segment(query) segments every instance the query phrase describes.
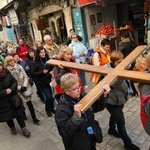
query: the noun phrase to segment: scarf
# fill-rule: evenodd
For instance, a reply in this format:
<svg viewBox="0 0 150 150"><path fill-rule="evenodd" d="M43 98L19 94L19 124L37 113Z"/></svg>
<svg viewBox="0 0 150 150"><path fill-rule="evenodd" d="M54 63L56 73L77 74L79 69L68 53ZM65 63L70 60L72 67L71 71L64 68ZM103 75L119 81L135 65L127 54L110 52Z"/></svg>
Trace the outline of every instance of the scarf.
<svg viewBox="0 0 150 150"><path fill-rule="evenodd" d="M14 67L8 66L7 67L7 68L11 73L17 81L20 80L24 80L24 75L22 69L21 71L21 66L19 64L15 64L15 66Z"/></svg>

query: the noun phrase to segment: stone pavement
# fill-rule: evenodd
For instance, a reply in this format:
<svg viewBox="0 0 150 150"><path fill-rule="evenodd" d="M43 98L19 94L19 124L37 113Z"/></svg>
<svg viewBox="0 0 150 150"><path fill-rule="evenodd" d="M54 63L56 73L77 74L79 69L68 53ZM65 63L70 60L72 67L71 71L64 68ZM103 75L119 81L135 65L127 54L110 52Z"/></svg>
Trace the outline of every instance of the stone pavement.
<svg viewBox="0 0 150 150"><path fill-rule="evenodd" d="M15 122L18 133L17 135L11 135L10 131L6 124L7 123L1 123L0 126L0 150L64 150L63 144L62 143L61 138L58 133L55 122L54 117L47 117L47 116L44 109L44 105L39 99L36 94L33 94L32 101L33 101L37 116L41 121L41 125L34 125L33 123L30 115L28 109L26 110L28 119L27 119L26 123L27 127L31 132L32 134L30 138L26 138L21 134L21 130L16 122ZM124 110L126 121L126 127L127 131L133 142L134 143L141 147L141 150L148 150L149 145L150 141L150 137L146 134L141 125L139 113L139 97L129 99L124 108ZM108 126L109 114L106 109L103 111L95 114L96 118L100 123L103 133L104 138L102 143L98 144L97 145L97 150L123 150L123 144L122 140L111 136L107 134ZM87 72L87 81L89 88L85 90L88 92L93 86L93 85L89 80L89 75Z"/></svg>

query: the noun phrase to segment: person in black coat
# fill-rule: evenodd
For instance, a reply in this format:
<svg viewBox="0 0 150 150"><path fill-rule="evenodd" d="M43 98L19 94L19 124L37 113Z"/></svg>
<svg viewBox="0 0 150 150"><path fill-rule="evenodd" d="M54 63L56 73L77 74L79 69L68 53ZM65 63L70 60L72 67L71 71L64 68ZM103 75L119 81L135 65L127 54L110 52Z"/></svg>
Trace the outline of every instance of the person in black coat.
<svg viewBox="0 0 150 150"><path fill-rule="evenodd" d="M131 37L129 33L129 31L125 30L124 29L121 33L121 42L119 44L118 49L124 56L125 59L136 47L137 46L135 42ZM132 96L138 96L138 92L135 87L134 84L134 82L132 81L126 81L128 85L129 89L130 89L131 86L131 90L129 94ZM134 68L135 64L135 62L134 62L130 65L132 66L128 69L131 70Z"/></svg>
<svg viewBox="0 0 150 150"><path fill-rule="evenodd" d="M60 81L61 87L64 91L64 93L60 98L59 104L58 104L55 115L55 119L59 133L61 136L64 144L65 150L96 150L96 142L92 135L88 132L88 128L94 121L94 112L98 112L97 111L98 106L95 111L95 107L87 109L88 110L84 113L81 112L82 105L77 103L83 98L85 94L81 93L81 88L78 75L70 73L69 73L62 76ZM105 105L101 106L101 101L105 101L107 104L107 95L110 90L110 88L108 85L104 87L105 91L103 96L101 96L99 100L96 101L99 106L99 111L103 110L105 107Z"/></svg>
<svg viewBox="0 0 150 150"><path fill-rule="evenodd" d="M27 57L26 61L29 66L29 73L30 77L29 82L30 84L30 79L33 83L33 80L37 89L37 92L36 92L39 97L44 104L45 102L45 97L41 89L40 88L40 87L34 78L34 76L32 76L31 71L32 64L35 60L35 50L31 48L30 48L28 52L27 53Z"/></svg>
<svg viewBox="0 0 150 150"><path fill-rule="evenodd" d="M52 95L52 90L50 86L51 79L52 75L51 77L51 72L53 68L53 66L47 65L46 66L46 62L50 59L49 58L46 52L46 49L42 47L39 47L36 51L35 60L32 64L31 69L31 74L36 82L37 82L40 87L40 88L44 94L46 98L45 107L46 112L49 118L50 117L52 116L52 113L55 113L54 106L54 99Z"/></svg>
<svg viewBox="0 0 150 150"><path fill-rule="evenodd" d="M10 128L13 135L17 134L17 133L13 119L16 118L18 123L22 130L22 134L27 137L29 137L31 133L27 130L24 120L22 115L25 110L24 106L22 105L17 108L13 108L11 101L12 96L16 95L17 87L17 81L15 79L7 69L3 67L2 63L0 61L0 122L7 122L7 124Z"/></svg>

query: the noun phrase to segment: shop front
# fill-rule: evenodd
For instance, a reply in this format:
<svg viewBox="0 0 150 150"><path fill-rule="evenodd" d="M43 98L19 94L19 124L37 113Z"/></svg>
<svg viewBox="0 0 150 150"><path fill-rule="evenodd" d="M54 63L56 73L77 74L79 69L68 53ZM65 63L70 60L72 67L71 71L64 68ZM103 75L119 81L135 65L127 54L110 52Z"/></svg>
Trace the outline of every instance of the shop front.
<svg viewBox="0 0 150 150"><path fill-rule="evenodd" d="M79 4L80 5L81 5L84 10L85 16L87 38L89 43L89 49L93 48L94 49L98 46L99 46L100 37L101 35L96 34L101 27L106 26L113 26L114 30L113 34L109 36L112 43L111 49L117 49L120 39L119 33L122 29L126 29L130 31L132 36L139 45L143 42L144 34L144 29L143 24L144 26L143 19L143 10L144 0L137 0L133 1L129 0L130 1L124 0L120 1L118 0L114 1L108 0L101 0L101 4L93 0L87 0L82 1L78 0Z"/></svg>

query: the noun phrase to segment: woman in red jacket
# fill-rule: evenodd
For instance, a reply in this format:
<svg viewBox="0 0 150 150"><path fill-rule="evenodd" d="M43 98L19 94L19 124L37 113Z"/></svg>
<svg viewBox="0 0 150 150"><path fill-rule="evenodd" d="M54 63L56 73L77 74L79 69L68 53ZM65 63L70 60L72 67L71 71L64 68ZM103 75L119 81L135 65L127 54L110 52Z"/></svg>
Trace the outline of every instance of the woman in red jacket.
<svg viewBox="0 0 150 150"><path fill-rule="evenodd" d="M65 92L61 89L60 84L60 80L63 75L68 73L77 74L78 74L79 77L79 71L74 69L64 68L54 67L53 74L54 72L54 77L57 84L55 88L55 91L54 92L56 100L59 101L60 96ZM75 62L75 58L72 55L73 51L70 47L66 46L62 46L60 49L59 53L56 59L59 60L71 62ZM84 92L84 90L83 86L82 86L81 91L82 92ZM82 84L81 79L80 81L81 86Z"/></svg>
<svg viewBox="0 0 150 150"><path fill-rule="evenodd" d="M30 49L28 45L25 44L23 39L19 39L19 47L17 48L17 52L20 57L22 60L26 60L27 56L26 56L29 49Z"/></svg>

